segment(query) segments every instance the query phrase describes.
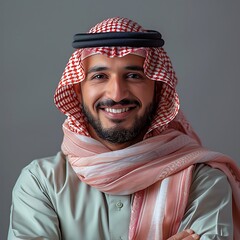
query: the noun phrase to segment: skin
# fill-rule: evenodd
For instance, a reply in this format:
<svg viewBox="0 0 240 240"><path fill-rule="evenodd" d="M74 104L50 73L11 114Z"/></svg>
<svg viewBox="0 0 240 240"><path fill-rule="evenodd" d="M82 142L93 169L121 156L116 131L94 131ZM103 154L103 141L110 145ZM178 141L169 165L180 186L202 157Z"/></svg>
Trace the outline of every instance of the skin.
<svg viewBox="0 0 240 240"><path fill-rule="evenodd" d="M200 238L200 236L195 233L194 232L194 231L190 229L186 229L188 230L185 230L176 234L168 239L166 240L199 240Z"/></svg>
<svg viewBox="0 0 240 240"><path fill-rule="evenodd" d="M80 102L87 106L88 110L93 117L100 122L104 129L108 129L112 128L119 129L131 129L136 122L136 118L140 118L146 115L146 111L153 102L155 89L155 82L146 77L143 71L144 58L142 57L130 54L121 58L109 58L103 55L98 54L86 58L83 62L85 73L85 80L80 83L80 85L75 85L74 88ZM88 129L91 136L99 141L112 150L119 150L127 147L142 140L147 129L147 125L137 137L130 141L122 143L112 143L104 139L99 137L93 127L89 125ZM100 109L97 104L109 99L119 103L112 107L102 106ZM120 101L126 99L133 102L125 105L119 104Z"/></svg>
<svg viewBox="0 0 240 240"><path fill-rule="evenodd" d="M78 84L73 86L80 103L86 106L88 111L95 120L100 122L104 129L131 129L135 124L137 118L140 118L146 114L149 105L153 103L155 90L155 82L146 77L143 70L144 58L139 56L129 54L121 58L109 58L103 55L97 54L99 55L93 55L83 60L83 65L85 73L85 80ZM135 138L133 140L122 143L112 143L98 136L94 128L89 124L88 129L91 136L95 139L99 141L111 150L119 150L127 147L142 140L147 130L147 127L142 129L140 134ZM191 230L189 229L176 234L167 240L194 240L201 238ZM104 105L98 108L98 104L110 99L118 103L112 107ZM134 102L124 105L119 103L124 99Z"/></svg>

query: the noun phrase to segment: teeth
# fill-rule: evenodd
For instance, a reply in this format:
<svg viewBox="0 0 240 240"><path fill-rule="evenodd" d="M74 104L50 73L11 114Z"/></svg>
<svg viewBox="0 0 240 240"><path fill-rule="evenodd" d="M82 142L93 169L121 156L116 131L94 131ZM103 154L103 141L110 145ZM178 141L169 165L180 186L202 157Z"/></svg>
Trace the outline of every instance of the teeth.
<svg viewBox="0 0 240 240"><path fill-rule="evenodd" d="M125 112L129 110L129 108L116 109L110 108L105 108L106 113L107 112L114 113L121 113Z"/></svg>

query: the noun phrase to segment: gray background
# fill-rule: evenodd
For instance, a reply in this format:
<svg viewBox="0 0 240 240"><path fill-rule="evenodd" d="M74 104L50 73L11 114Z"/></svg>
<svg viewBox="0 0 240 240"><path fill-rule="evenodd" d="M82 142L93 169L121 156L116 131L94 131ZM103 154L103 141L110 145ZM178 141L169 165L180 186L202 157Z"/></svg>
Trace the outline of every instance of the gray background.
<svg viewBox="0 0 240 240"><path fill-rule="evenodd" d="M9 217L9 210L11 202L11 190L22 168L33 159L54 154L59 151L62 138L61 124L64 118L53 105L53 95L64 68L72 52L71 44L73 33L86 31L96 23L108 17L121 16L127 17L137 21L146 28L158 30L162 33L166 42L165 48L171 58L179 80L178 88L181 101L181 107L206 146L211 149L226 153L240 163L240 150L239 146L240 132L239 124L240 114L239 102L240 74L239 58L240 54L240 13L240 1L228 0L164 0L121 0L117 1L111 0L66 1L60 0L28 0L0 1L0 15L1 31L0 74L1 86L0 90L1 118L0 128L1 134L0 146L1 160L1 180L0 239L6 239Z"/></svg>

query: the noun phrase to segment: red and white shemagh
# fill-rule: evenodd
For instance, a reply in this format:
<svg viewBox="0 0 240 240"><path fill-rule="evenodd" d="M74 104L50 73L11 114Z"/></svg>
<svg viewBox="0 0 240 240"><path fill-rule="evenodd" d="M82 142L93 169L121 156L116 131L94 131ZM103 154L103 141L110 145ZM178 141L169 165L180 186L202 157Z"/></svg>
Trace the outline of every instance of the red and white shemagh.
<svg viewBox="0 0 240 240"><path fill-rule="evenodd" d="M177 80L169 58L163 48L141 48L145 53L144 72L149 79L162 82L161 96L154 119L143 141L124 149L112 152L99 142L89 137L86 120L82 112L80 104L73 89L73 85L83 81L85 77L82 61L85 56L84 49L76 50L71 57L67 65L55 94L55 104L63 113L67 115L67 119L63 125L64 137L62 149L67 158L80 180L101 191L111 194L120 195L133 194L133 203L129 231L129 239L156 239L161 240L166 239L176 233L184 213L188 198L194 164L204 162L225 172L228 177L234 192L233 208L238 213L233 221L236 226L240 226L240 193L239 189L240 173L236 165L228 158L220 154L208 151L200 146L200 141L179 109L179 100L175 89ZM111 18L100 23L91 29L90 33L125 31L146 31L135 22L125 18ZM140 48L120 47L99 47L86 50L92 54L96 53L103 54L109 57L121 57L131 53L137 54ZM236 227L234 231L237 240L240 236L240 229Z"/></svg>
<svg viewBox="0 0 240 240"><path fill-rule="evenodd" d="M146 56L143 68L144 68L144 72L147 77L152 80L162 82L161 97L158 106L156 114L148 131L146 137L158 134L167 127L167 126L177 115L179 111L179 99L175 89L177 83L177 79L170 60L163 48L142 48L142 50L146 52ZM86 125L86 120L76 95L73 88L73 84L77 84L85 79L85 76L82 61L85 56L83 53L87 50L79 49L72 54L63 73L62 77L55 94L54 99L56 105L67 117L67 121L70 129L75 132L89 137L89 134ZM98 24L89 31L89 33L112 32L118 31L127 32L127 31L134 32L143 32L145 31L140 25L133 21L125 18L110 18ZM96 48L86 49L93 53L97 53L105 55L111 58L114 57L122 57L128 54L139 51L139 48L125 47L98 47ZM180 118L185 126L181 128L188 128L191 133L191 130L189 124L185 125L184 116L182 115L175 120L181 123Z"/></svg>

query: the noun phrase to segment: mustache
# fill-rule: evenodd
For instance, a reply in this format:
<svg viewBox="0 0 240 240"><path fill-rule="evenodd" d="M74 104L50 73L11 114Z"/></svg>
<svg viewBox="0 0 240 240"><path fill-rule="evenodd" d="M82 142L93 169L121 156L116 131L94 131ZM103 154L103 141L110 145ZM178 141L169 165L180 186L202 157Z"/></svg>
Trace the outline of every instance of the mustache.
<svg viewBox="0 0 240 240"><path fill-rule="evenodd" d="M103 100L98 102L97 101L96 108L105 107L113 107L115 105L121 105L123 106L133 104L139 106L141 105L139 101L135 100L125 99L120 100L122 101L116 102L114 100L110 99L105 99L107 100Z"/></svg>

